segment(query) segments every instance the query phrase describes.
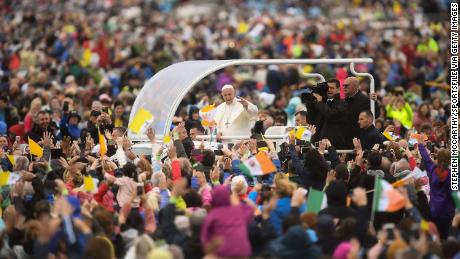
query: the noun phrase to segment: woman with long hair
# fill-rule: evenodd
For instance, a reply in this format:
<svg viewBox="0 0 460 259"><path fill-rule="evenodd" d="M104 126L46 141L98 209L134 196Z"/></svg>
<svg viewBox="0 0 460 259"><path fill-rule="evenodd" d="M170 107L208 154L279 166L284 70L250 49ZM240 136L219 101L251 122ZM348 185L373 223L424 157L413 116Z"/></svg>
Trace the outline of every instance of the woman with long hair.
<svg viewBox="0 0 460 259"><path fill-rule="evenodd" d="M418 131L420 131L422 125L425 124L430 124L432 123L431 116L430 108L428 104L426 103L422 103L424 104L420 105L414 117L413 123L413 127Z"/></svg>
<svg viewBox="0 0 460 259"><path fill-rule="evenodd" d="M34 123L33 123L34 118L36 118L38 113L41 109L42 103L41 99L37 97L38 98L33 99L30 105L30 107L29 111L26 115L24 119L24 132L27 133L31 131L33 127Z"/></svg>
<svg viewBox="0 0 460 259"><path fill-rule="evenodd" d="M299 175L301 184L303 188L308 189L311 187L317 190L323 190L329 166L324 158L317 149L311 148L306 152L305 157L303 163L300 159L294 145L295 137L290 137L290 141L289 150L291 155L293 168L295 173Z"/></svg>

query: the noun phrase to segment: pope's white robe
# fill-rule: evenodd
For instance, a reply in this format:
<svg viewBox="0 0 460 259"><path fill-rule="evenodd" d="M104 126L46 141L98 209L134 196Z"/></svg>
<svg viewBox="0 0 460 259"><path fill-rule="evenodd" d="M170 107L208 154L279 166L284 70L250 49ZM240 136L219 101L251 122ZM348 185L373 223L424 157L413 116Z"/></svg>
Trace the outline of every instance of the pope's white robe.
<svg viewBox="0 0 460 259"><path fill-rule="evenodd" d="M258 111L257 106L253 104L248 102L248 107L246 110L243 105L239 102L235 98L230 106L225 102L219 105L216 109L215 122L216 120L217 128L218 132L222 133L222 136L251 136L251 129L253 126L257 117Z"/></svg>

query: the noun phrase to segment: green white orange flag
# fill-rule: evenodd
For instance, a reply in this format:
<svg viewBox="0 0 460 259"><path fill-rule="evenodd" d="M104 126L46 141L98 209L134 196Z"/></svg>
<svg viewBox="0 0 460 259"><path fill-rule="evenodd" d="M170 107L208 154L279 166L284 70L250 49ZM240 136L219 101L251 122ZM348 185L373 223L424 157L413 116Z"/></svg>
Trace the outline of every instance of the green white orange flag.
<svg viewBox="0 0 460 259"><path fill-rule="evenodd" d="M317 213L323 209L327 207L327 197L325 193L321 191L320 191L310 188L308 196L307 205L307 212L310 212Z"/></svg>
<svg viewBox="0 0 460 259"><path fill-rule="evenodd" d="M211 128L215 126L216 124L215 120L214 120L216 113L215 104L211 104L213 105L208 105L199 110L199 117L200 115L202 125L205 127Z"/></svg>
<svg viewBox="0 0 460 259"><path fill-rule="evenodd" d="M276 167L266 152L261 151L256 155L248 159L240 164L240 169L244 174L248 175L257 176L269 174L277 171Z"/></svg>
<svg viewBox="0 0 460 259"><path fill-rule="evenodd" d="M394 212L399 210L404 207L405 203L405 199L403 195L392 186L391 184L384 180L377 177L376 176L374 188L373 207L372 206L373 212Z"/></svg>
<svg viewBox="0 0 460 259"><path fill-rule="evenodd" d="M451 193L452 197L456 206L457 210L460 210L460 192L456 191L452 192Z"/></svg>
<svg viewBox="0 0 460 259"><path fill-rule="evenodd" d="M410 183L412 179L415 179L413 173L410 173L410 174L399 180L391 184L394 188L395 188L406 185Z"/></svg>
<svg viewBox="0 0 460 259"><path fill-rule="evenodd" d="M128 128L134 133L139 134L143 134L153 122L154 118L152 114L147 110L141 107L136 113L133 119L129 125Z"/></svg>

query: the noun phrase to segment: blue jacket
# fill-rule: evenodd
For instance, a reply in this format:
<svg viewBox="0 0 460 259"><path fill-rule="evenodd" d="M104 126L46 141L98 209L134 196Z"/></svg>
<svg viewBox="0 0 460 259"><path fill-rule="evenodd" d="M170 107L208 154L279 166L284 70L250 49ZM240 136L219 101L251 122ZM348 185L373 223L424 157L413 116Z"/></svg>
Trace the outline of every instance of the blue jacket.
<svg viewBox="0 0 460 259"><path fill-rule="evenodd" d="M278 199L278 201L276 207L271 213L270 217L270 221L274 227L279 236L282 232L282 225L284 218L285 218L290 214L291 210L291 197L285 197ZM299 209L300 213L303 213L306 209L306 204L303 204Z"/></svg>
<svg viewBox="0 0 460 259"><path fill-rule="evenodd" d="M70 136L72 140L75 140L80 138L81 134L81 129L77 126L79 125L69 125L68 122L68 114L64 113L63 112L60 122L60 139L62 139L66 136Z"/></svg>

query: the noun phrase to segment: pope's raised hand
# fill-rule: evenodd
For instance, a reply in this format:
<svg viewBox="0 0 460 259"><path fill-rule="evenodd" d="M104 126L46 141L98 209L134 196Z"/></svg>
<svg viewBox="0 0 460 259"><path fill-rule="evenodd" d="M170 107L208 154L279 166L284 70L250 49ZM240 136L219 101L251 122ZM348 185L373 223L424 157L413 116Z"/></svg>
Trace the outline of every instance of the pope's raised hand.
<svg viewBox="0 0 460 259"><path fill-rule="evenodd" d="M249 103L248 102L248 101L243 98L239 97L238 99L238 103L239 102L243 105L245 109L247 108Z"/></svg>

